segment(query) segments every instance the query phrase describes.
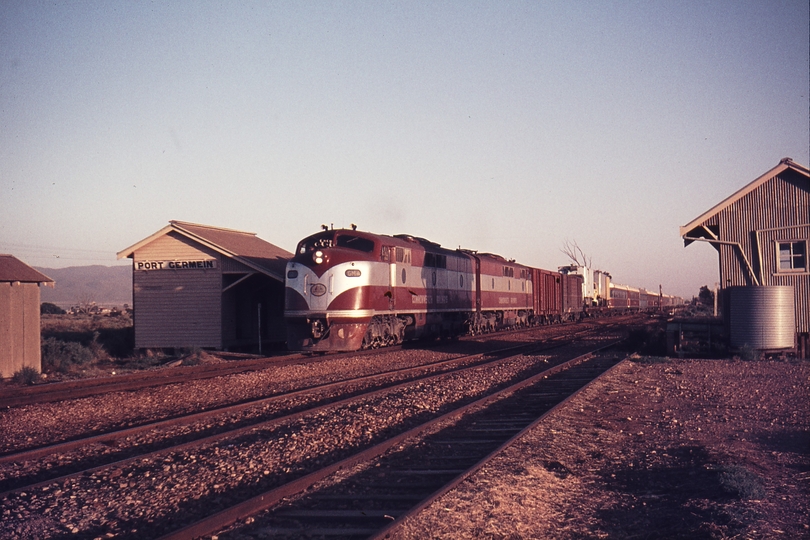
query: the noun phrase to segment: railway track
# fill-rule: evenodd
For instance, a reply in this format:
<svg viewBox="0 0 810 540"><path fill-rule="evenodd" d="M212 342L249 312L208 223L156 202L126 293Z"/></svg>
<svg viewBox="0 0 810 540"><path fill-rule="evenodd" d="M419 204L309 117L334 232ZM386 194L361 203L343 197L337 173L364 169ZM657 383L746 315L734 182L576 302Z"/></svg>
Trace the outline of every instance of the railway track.
<svg viewBox="0 0 810 540"><path fill-rule="evenodd" d="M290 353L259 358L229 353L212 353L225 359L220 363L191 366L178 366L108 377L84 379L8 389L0 389L0 409L17 406L45 403L95 396L113 392L137 391L141 389L225 376L240 373L281 367L294 364L305 364L319 361L324 357ZM382 348L348 353L332 353L329 358L336 359L381 354ZM402 347L396 346L384 350L398 350Z"/></svg>
<svg viewBox="0 0 810 540"><path fill-rule="evenodd" d="M0 445L0 464L16 461L31 461L51 454L68 452L72 449L101 443L121 454L119 441L127 440L154 429L165 429L205 422L218 416L224 419L218 424L246 424L245 419L233 416L257 408L267 408L288 399L340 388L343 395L349 395L345 388L352 384L372 385L386 377L400 377L403 381L408 377L465 361L463 349L453 350L432 349L428 359L413 361L410 357L426 351L400 352L398 361L391 357L392 350L378 351L379 361L365 362L366 368L335 372L331 367L325 370L323 366L334 366L335 357L310 363L316 368L310 375L300 371L302 363L297 363L292 374L304 377L300 384L282 371L271 370L262 375L234 380L224 379L211 387L214 391L198 395L199 385L172 384L167 401L163 392L153 390L145 395L132 392L120 394L120 411L107 411L103 401L66 402L62 405L52 405L44 409L21 409L20 413L0 417L0 427L7 435ZM578 328L543 341L548 344L558 343L582 334L584 329ZM500 351L490 346L491 355L520 350L521 345L505 347L503 343ZM223 428L207 426L203 429L195 429L197 439ZM14 418L30 424L32 429L13 428ZM43 429L42 420L53 417L54 430ZM232 387L245 387L251 391L223 392ZM486 353L467 355L470 362ZM0 491L8 487L0 474ZM347 365L355 366L356 356L345 361ZM93 403L94 412L88 417L88 403ZM196 397L187 403L185 396L190 394ZM276 384L276 373L281 374L282 380ZM459 359L448 364L443 359ZM392 361L393 368L383 369ZM408 360L403 362L401 356L408 355ZM410 370L396 366L412 366ZM327 376L330 370L337 376ZM175 409L173 400L179 400Z"/></svg>
<svg viewBox="0 0 810 540"><path fill-rule="evenodd" d="M411 391L416 396L420 391L412 388L433 386L433 392L442 392L442 384L436 382L440 377L453 377L453 370L448 369L442 373L416 375L416 370L407 376L401 369L401 379L387 382L375 388L371 377L363 377L368 388L325 396L296 411L289 405L280 406L286 414L278 414L273 418L241 425L231 420L220 422L221 428L219 433L190 436L186 433L180 438L167 438L172 443L156 449L136 441L130 446L132 454L105 452L107 462L99 463L87 447L100 445L112 450L119 445L121 440L133 439L135 432L110 434L104 439L73 441L74 448L29 449L29 452L43 452L15 456L3 456L0 460L6 463L40 461L43 455L52 455L55 465L40 475L21 477L5 485L13 487L0 496L4 517L17 510L23 516L21 501L34 494L38 505L45 501L61 515L64 509L61 502L51 500L54 494L60 500L67 496L83 501L90 506L97 504L89 501L103 500L104 495L94 493L93 486L104 489L112 482L136 491L143 491L143 478L157 479L164 472L188 465L196 465L196 461L206 452L203 447L213 448L213 459L228 462L228 456L219 456L223 447L227 449L245 444L268 444L268 436L275 443L295 446L295 437L321 422L326 423L340 409L361 408L360 402ZM446 405L426 410L409 418L397 419L390 425L367 437L356 437L343 448L328 447L315 456L302 461L282 456L270 460L272 464L262 463L269 469L257 475L252 471L238 477L253 475L253 479L230 488L223 488L218 484L227 485L227 481L214 480L208 487L204 475L195 480L193 471L187 481L199 481L199 490L205 493L195 496L181 495L178 503L173 503L174 510L158 508L155 514L145 518L136 517L100 519L100 523L83 524L69 529L83 531L83 536L98 537L110 534L135 538L154 535L181 524L182 517L198 515L201 506L213 508L227 507L234 501L240 505L259 497L264 501L268 500L265 495L253 495L266 486L272 491L281 490L287 496L301 489L300 482L310 476L312 470L326 464L327 468L343 461L339 468L346 468L345 460L358 459L375 447L393 448L405 436L413 436L416 430L430 430L430 427L418 427L413 423L444 414L446 422L453 409L465 406L474 399L499 391L504 386L532 375L525 367L508 367L509 357L497 358L495 353L485 359L448 360L437 363L450 367L454 362L466 364L464 370L499 370L508 372L501 383L493 384L486 390L477 389L447 399ZM79 460L82 465L70 473L55 477L54 475L65 471L59 464L71 460L67 456L73 451L90 455ZM342 381L319 388L300 389L299 394L323 392L327 386L334 390L350 383ZM585 345L580 344L579 349L594 347L586 344L603 339L584 335ZM558 356L570 355L574 346L567 344L567 352L556 352ZM186 424L189 419L171 419L178 425ZM418 368L423 370L442 369L438 365ZM537 354L523 350L523 358ZM407 403L406 407L414 407L412 396ZM238 406L249 408L257 404L241 404ZM210 414L229 414L222 411L211 411ZM406 499L413 501L415 495L409 494ZM380 410L371 406L371 411L375 414ZM297 431L298 425L309 426ZM42 538L52 537L47 534L39 534ZM139 425L140 430L153 429ZM144 501L132 498L136 503ZM113 500L107 505L115 505Z"/></svg>
<svg viewBox="0 0 810 540"><path fill-rule="evenodd" d="M146 423L137 426L77 438L48 445L0 454L0 465L29 462L56 455L59 465L48 467L46 461L41 472L20 478L6 478L0 481L0 498L12 492L35 489L53 482L59 482L114 466L121 467L137 460L238 436L258 427L286 422L351 399L383 393L394 386L411 384L417 381L498 362L520 350L537 352L561 346L557 341L550 344L532 344L515 346L423 364L416 367L384 371L379 373L312 386L276 395L199 412ZM159 434L148 443L139 440L134 446L125 442L150 432L168 432L165 439L161 439ZM66 455L78 450L84 455L73 462ZM186 428L180 437L175 435L178 426ZM99 454L92 451L93 447L99 448ZM191 432L194 425L203 426ZM559 336L558 340L565 340L568 336Z"/></svg>
<svg viewBox="0 0 810 540"><path fill-rule="evenodd" d="M520 382L433 419L342 461L313 472L306 476L219 512L165 536L162 540L176 540L215 535L219 540L250 538L385 538L401 520L416 513L475 472L500 450L531 428L553 409L564 403L588 384L617 364L620 359L615 354L595 355L595 351L581 355ZM349 471L336 480L329 477L342 470Z"/></svg>
<svg viewBox="0 0 810 540"><path fill-rule="evenodd" d="M323 356L312 357L300 354L286 354L259 358L231 353L218 353L225 361L220 363L192 366L177 366L115 376L42 384L24 387L0 388L0 409L18 406L59 401L94 396L112 392L133 391L145 388L211 378L293 364L319 361ZM572 322L559 327L535 327L484 335L464 337L461 341L480 341L484 339L507 339L512 335L553 328L577 328ZM336 359L351 356L373 355L393 350L400 350L403 346L395 346L382 349L373 349L348 353L334 353L329 356Z"/></svg>
<svg viewBox="0 0 810 540"><path fill-rule="evenodd" d="M265 369L270 366L293 362L300 362L304 358L299 354L292 357L271 357L242 359L213 364L164 368L116 376L52 383L9 389L0 389L0 408L51 402L93 396L112 392L138 390L144 388L222 376L247 371Z"/></svg>

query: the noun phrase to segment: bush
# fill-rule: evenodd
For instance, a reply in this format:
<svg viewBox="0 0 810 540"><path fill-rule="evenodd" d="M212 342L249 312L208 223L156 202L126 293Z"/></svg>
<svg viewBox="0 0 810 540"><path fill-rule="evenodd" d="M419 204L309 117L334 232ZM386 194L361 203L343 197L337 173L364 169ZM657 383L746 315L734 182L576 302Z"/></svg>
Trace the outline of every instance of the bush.
<svg viewBox="0 0 810 540"><path fill-rule="evenodd" d="M112 356L118 358L123 358L132 354L134 347L134 330L132 326L121 328L103 328L93 333L93 341L103 348L103 355ZM92 343L87 345L92 346Z"/></svg>
<svg viewBox="0 0 810 540"><path fill-rule="evenodd" d="M12 379L14 383L26 385L32 385L40 379L40 372L35 368L30 366L26 366L21 369L13 374Z"/></svg>
<svg viewBox="0 0 810 540"><path fill-rule="evenodd" d="M75 342L67 342L52 338L43 339L41 346L42 362L43 368L53 369L59 371L67 371L71 366L87 364L93 361L96 358L91 349Z"/></svg>
<svg viewBox="0 0 810 540"><path fill-rule="evenodd" d="M54 314L61 315L66 314L65 310L54 304L49 302L45 302L41 304L40 311L41 314Z"/></svg>

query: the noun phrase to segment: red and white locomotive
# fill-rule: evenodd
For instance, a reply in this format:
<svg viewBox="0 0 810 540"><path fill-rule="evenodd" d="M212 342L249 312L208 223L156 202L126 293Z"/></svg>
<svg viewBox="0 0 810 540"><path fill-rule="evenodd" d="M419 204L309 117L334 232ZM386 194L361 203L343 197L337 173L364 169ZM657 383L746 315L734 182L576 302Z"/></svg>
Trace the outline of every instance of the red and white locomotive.
<svg viewBox="0 0 810 540"><path fill-rule="evenodd" d="M301 241L287 266L285 294L285 315L289 350L318 352L355 350L389 345L424 336L452 336L466 333L475 334L506 328L553 322L583 316L583 276L531 268L496 255L465 250L449 250L425 239L404 235L389 236L358 231L353 229L326 229Z"/></svg>
<svg viewBox="0 0 810 540"><path fill-rule="evenodd" d="M399 343L407 339L430 335L453 335L484 332L504 327L527 325L533 321L532 269L498 256L463 250L449 250L427 240L406 235L388 236L346 229L324 230L302 240L287 265L285 309L289 349L318 351L353 350Z"/></svg>

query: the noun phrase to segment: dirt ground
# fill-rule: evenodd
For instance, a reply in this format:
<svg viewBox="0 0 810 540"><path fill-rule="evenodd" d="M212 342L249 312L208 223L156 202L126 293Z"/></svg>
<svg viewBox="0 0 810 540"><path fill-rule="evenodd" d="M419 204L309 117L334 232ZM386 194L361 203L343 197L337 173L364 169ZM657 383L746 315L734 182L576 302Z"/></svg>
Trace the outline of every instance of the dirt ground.
<svg viewBox="0 0 810 540"><path fill-rule="evenodd" d="M810 538L810 361L677 360L642 357L621 363L606 379L594 384L454 490L410 520L391 538L627 538L642 539L665 538Z"/></svg>

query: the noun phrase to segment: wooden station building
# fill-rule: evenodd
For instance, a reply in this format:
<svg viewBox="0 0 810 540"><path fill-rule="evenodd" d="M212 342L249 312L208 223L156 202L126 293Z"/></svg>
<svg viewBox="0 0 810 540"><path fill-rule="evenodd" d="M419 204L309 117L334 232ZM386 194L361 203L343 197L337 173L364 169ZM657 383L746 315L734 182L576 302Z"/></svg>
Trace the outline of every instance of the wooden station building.
<svg viewBox="0 0 810 540"><path fill-rule="evenodd" d="M131 258L133 262L133 297L135 349L207 348L232 351L257 352L282 344L286 338L283 318L284 306L284 275L287 261L292 254L259 238L254 233L171 220L163 229L118 253L118 258Z"/></svg>
<svg viewBox="0 0 810 540"><path fill-rule="evenodd" d="M40 285L54 286L53 280L11 255L0 254L0 378L9 378L24 367L32 367L41 373Z"/></svg>
<svg viewBox="0 0 810 540"><path fill-rule="evenodd" d="M747 287L792 287L795 313L795 340L801 355L806 357L808 353L808 336L810 332L810 265L808 258L810 243L810 170L786 157L779 164L679 229L686 246L697 240L711 243L719 253L720 287L724 289Z"/></svg>

